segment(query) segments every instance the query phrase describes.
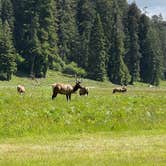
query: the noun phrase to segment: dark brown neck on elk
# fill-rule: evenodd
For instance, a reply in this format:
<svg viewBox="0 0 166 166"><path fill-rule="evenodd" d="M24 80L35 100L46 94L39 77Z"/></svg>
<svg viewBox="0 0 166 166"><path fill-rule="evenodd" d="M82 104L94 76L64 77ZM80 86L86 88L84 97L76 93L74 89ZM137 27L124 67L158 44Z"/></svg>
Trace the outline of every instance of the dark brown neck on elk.
<svg viewBox="0 0 166 166"><path fill-rule="evenodd" d="M80 87L81 86L77 83L74 87L73 85L73 92L76 92Z"/></svg>

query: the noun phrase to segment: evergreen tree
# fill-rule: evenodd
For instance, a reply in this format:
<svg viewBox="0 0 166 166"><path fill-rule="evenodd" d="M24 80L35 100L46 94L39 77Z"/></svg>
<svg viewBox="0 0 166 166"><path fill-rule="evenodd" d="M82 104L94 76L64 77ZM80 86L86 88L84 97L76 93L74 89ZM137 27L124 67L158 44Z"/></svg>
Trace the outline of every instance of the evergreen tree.
<svg viewBox="0 0 166 166"><path fill-rule="evenodd" d="M159 85L159 81L161 76L161 48L159 36L156 29L155 28L148 17L144 14L143 14L140 19L139 33L140 43L140 48L142 56L141 59L141 66L140 64L141 70L141 80L144 82L149 83L153 85Z"/></svg>
<svg viewBox="0 0 166 166"><path fill-rule="evenodd" d="M112 23L113 25L112 18L112 1L106 0L97 0L96 3L97 5L96 10L100 15L104 31L105 38L106 48L107 55L106 60L106 67L108 66L109 56L109 51L111 46L112 32Z"/></svg>
<svg viewBox="0 0 166 166"><path fill-rule="evenodd" d="M161 75L161 60L160 62L161 58L160 59L161 55L161 49L159 43L160 43L158 35L156 30L154 29L156 28L150 28L148 32L147 41L148 39L147 43L148 43L147 49L149 45L148 54L148 62L149 62L147 66L146 67L147 74L146 77L146 82L147 82L153 85L159 85L159 83Z"/></svg>
<svg viewBox="0 0 166 166"><path fill-rule="evenodd" d="M147 67L150 62L149 61L148 51L149 51L148 34L148 33L150 26L150 19L144 14L142 14L140 18L139 31L140 48L141 55L142 55L140 63L140 71L141 81L146 82L148 82L147 77L149 77L148 74L149 73L145 71L147 71Z"/></svg>
<svg viewBox="0 0 166 166"><path fill-rule="evenodd" d="M29 47L27 61L29 61L30 64L28 65L30 68L30 75L33 77L37 75L38 77L38 73L40 73L39 69L40 70L43 68L39 65L41 64L37 64L37 60L38 62L41 58L40 57L42 53L41 50L41 44L38 37L37 31L39 28L39 20L38 16L35 16L33 20L32 19L31 28L31 35L30 35L31 37L29 41L28 40L28 45Z"/></svg>
<svg viewBox="0 0 166 166"><path fill-rule="evenodd" d="M122 21L120 18L120 14L118 5L116 1L114 1L113 4L113 11L112 18L113 22L112 35L111 45L109 62L108 71L109 78L113 83L120 84L128 84L128 83L130 80L130 75L128 69L123 60L124 54L124 46L123 37L124 37L122 29Z"/></svg>
<svg viewBox="0 0 166 166"><path fill-rule="evenodd" d="M89 77L96 80L100 81L104 81L106 77L106 71L105 60L106 56L105 45L104 34L102 25L99 14L98 13L94 22L94 24L92 28L90 39L90 49L89 60L89 64L92 64L89 67Z"/></svg>
<svg viewBox="0 0 166 166"><path fill-rule="evenodd" d="M163 80L165 76L166 79L166 22L163 20L162 15L156 16L158 15L154 15L152 18L152 21L156 30L159 35L159 37L161 48L161 53L160 57L162 62L162 78Z"/></svg>
<svg viewBox="0 0 166 166"><path fill-rule="evenodd" d="M131 76L131 83L132 85L135 81L139 81L140 79L140 58L141 58L139 42L138 31L138 27L140 14L140 10L137 7L135 3L133 3L129 6L128 17L128 23L129 41L128 52L126 53L125 62L126 62L130 72Z"/></svg>
<svg viewBox="0 0 166 166"><path fill-rule="evenodd" d="M14 28L14 14L13 5L11 1L12 0L1 0L0 4L1 2L1 15L2 23L3 23L7 20L8 23L12 32L13 32Z"/></svg>
<svg viewBox="0 0 166 166"><path fill-rule="evenodd" d="M54 18L56 6L53 0L48 0L44 1L40 0L37 1L33 0L25 1L15 0L14 4L16 12L15 11L16 19L16 27L18 24L18 29L15 29L16 43L17 49L21 55L25 58L24 64L22 66L26 72L34 76L39 77L45 77L50 62L50 67L57 55L57 44L56 25L55 18Z"/></svg>
<svg viewBox="0 0 166 166"><path fill-rule="evenodd" d="M66 61L71 61L76 58L75 57L77 47L74 49L72 48L78 45L78 31L76 21L76 10L73 10L76 8L76 4L75 0L67 1L69 0L57 0L57 4L58 20L58 36L59 40L58 41L59 53L61 58Z"/></svg>
<svg viewBox="0 0 166 166"><path fill-rule="evenodd" d="M36 24L33 20L37 19L38 21L39 17L37 14L37 3L33 0L25 1L27 0L13 0L14 11L15 15L15 27L14 32L15 42L16 48L18 52L24 59L23 63L18 66L20 70L29 74L34 74L34 71L32 71L34 63L32 63L32 58L33 60L34 55L32 55L32 50L35 46L34 47L32 43L34 32L35 24L37 25L40 23L36 22Z"/></svg>
<svg viewBox="0 0 166 166"><path fill-rule="evenodd" d="M99 80L104 80L108 73L109 78L113 83L122 84L127 84L130 80L130 74L132 84L139 80L157 85L160 78L164 79L164 72L166 78L166 25L161 16L153 16L151 20L144 14L142 15L135 3L128 5L126 0L43 0L0 0L1 37L0 41L2 50L0 50L2 55L7 59L6 62L10 62L9 67L9 72L4 68L5 64L1 65L1 75L4 74L4 78L9 80L16 68L16 62L18 70L22 71L37 77L45 77L48 68L55 69L73 61L83 68L87 70L90 77ZM4 60L1 55L1 62L4 62ZM8 41L6 36L9 36ZM8 50L6 53L4 50ZM6 35L3 34L5 31ZM7 75L7 73L12 73Z"/></svg>
<svg viewBox="0 0 166 166"><path fill-rule="evenodd" d="M162 46L163 58L163 66L164 78L166 81L166 21L163 21L162 24L162 33L161 37L162 35L161 42Z"/></svg>
<svg viewBox="0 0 166 166"><path fill-rule="evenodd" d="M49 48L48 46L49 56L48 54L49 66L51 68L53 68L53 63L56 62L59 57L58 52L58 45L57 47L58 40L57 29L58 31L57 20L57 15L58 17L56 6L56 1L52 0L50 3L49 2L45 8L43 3L43 10L41 11L42 13L44 9L46 14L47 13L48 16L47 17L44 22L43 18L41 18L41 24L44 24L46 31L48 31L48 38Z"/></svg>
<svg viewBox="0 0 166 166"><path fill-rule="evenodd" d="M40 53L36 59L36 64L35 75L38 77L45 77L49 64L49 59L51 64L52 63L51 60L53 61L55 57L56 55L57 57L57 39L54 15L55 13L55 4L53 0L48 0L42 1L44 0L39 0L37 5L38 7L39 22L39 26L37 30L37 34L40 42L40 46L42 46L39 48L41 52Z"/></svg>
<svg viewBox="0 0 166 166"><path fill-rule="evenodd" d="M118 6L119 6L120 14L122 17L122 21L124 24L127 20L127 19L128 5L127 0L117 0Z"/></svg>
<svg viewBox="0 0 166 166"><path fill-rule="evenodd" d="M11 30L9 25L7 21L3 22L5 23L0 22L0 79L3 80L11 80L12 73L13 74L16 70L16 55L15 50L13 45L12 36Z"/></svg>
<svg viewBox="0 0 166 166"><path fill-rule="evenodd" d="M77 8L77 12L78 28L80 36L80 56L78 57L79 59L77 61L80 66L86 69L88 69L89 63L88 65L89 49L90 36L94 21L95 17L96 17L95 2L90 0L79 0Z"/></svg>

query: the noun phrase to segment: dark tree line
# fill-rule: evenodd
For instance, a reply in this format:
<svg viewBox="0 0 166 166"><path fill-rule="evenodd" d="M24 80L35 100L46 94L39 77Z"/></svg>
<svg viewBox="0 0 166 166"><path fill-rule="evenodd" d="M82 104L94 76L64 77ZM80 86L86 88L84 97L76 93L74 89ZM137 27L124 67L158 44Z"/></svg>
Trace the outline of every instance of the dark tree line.
<svg viewBox="0 0 166 166"><path fill-rule="evenodd" d="M135 3L129 5L126 0L38 0L0 0L0 80L10 80L12 75L19 71L23 72L36 77L45 77L48 69L61 70L67 65L74 61L80 68L85 70L89 78L101 81L108 79L112 82L118 84L132 84L137 81L141 81L155 85L159 85L159 81L166 78L166 23L161 16L154 16L150 18L144 13L142 13Z"/></svg>

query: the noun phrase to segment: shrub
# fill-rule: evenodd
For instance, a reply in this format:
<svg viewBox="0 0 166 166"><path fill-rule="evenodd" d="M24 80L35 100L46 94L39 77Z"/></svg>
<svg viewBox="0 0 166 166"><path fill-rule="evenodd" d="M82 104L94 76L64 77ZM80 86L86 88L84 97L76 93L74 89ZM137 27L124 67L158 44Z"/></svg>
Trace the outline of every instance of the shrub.
<svg viewBox="0 0 166 166"><path fill-rule="evenodd" d="M54 60L53 64L51 65L50 69L57 71L62 71L65 65L65 63L60 57L56 57Z"/></svg>
<svg viewBox="0 0 166 166"><path fill-rule="evenodd" d="M71 63L66 65L64 68L63 73L72 75L76 74L84 77L87 75L86 71L82 68L78 67L78 66L75 62L71 62Z"/></svg>
<svg viewBox="0 0 166 166"><path fill-rule="evenodd" d="M2 81L7 80L7 74L2 72L0 72L0 80Z"/></svg>
<svg viewBox="0 0 166 166"><path fill-rule="evenodd" d="M58 63L57 62L53 62L52 68L50 69L57 71L62 71L62 66Z"/></svg>

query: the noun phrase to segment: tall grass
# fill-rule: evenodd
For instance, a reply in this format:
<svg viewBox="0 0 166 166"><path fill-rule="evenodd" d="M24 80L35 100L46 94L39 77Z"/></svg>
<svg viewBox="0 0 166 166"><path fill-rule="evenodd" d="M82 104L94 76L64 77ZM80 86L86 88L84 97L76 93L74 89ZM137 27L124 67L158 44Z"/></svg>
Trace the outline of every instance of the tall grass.
<svg viewBox="0 0 166 166"><path fill-rule="evenodd" d="M61 74L49 72L47 79L40 79L36 82L31 79L14 77L11 82L0 82L0 138L25 136L32 135L40 135L56 133L58 134L67 133L77 133L88 132L92 133L100 131L128 131L151 130L166 130L166 88L149 88L145 85L139 85L135 87L128 87L128 92L124 94L112 94L112 89L113 85L107 82L101 83L93 81L85 80L83 84L90 87L90 95L87 97L81 97L77 94L72 94L72 102L66 102L66 98L62 95L58 95L54 101L51 100L51 95L52 91L50 85L55 82L68 82L74 85L74 78L63 76ZM26 89L25 95L20 95L16 93L16 84L21 84L25 85Z"/></svg>
<svg viewBox="0 0 166 166"><path fill-rule="evenodd" d="M73 84L76 78L49 71L46 79L31 80L25 77L13 77L12 81L8 82L0 82L0 166L28 166L45 165L49 166L56 165L82 165L80 166L95 165L104 166L115 165L119 166L124 165L165 165L166 161L165 157L166 151L166 146L165 142L166 138L166 82L162 82L161 86L157 88L156 87L150 88L146 84L138 83L133 86L128 86L128 92L123 94L112 94L112 88L116 86L108 82L102 83L84 79L82 84L90 88L89 97L81 97L77 94L72 94L72 101L67 103L64 95L58 95L54 101L51 100L52 91L51 84L55 82L61 82ZM15 89L18 84L24 85L26 89L26 93L20 96Z"/></svg>

